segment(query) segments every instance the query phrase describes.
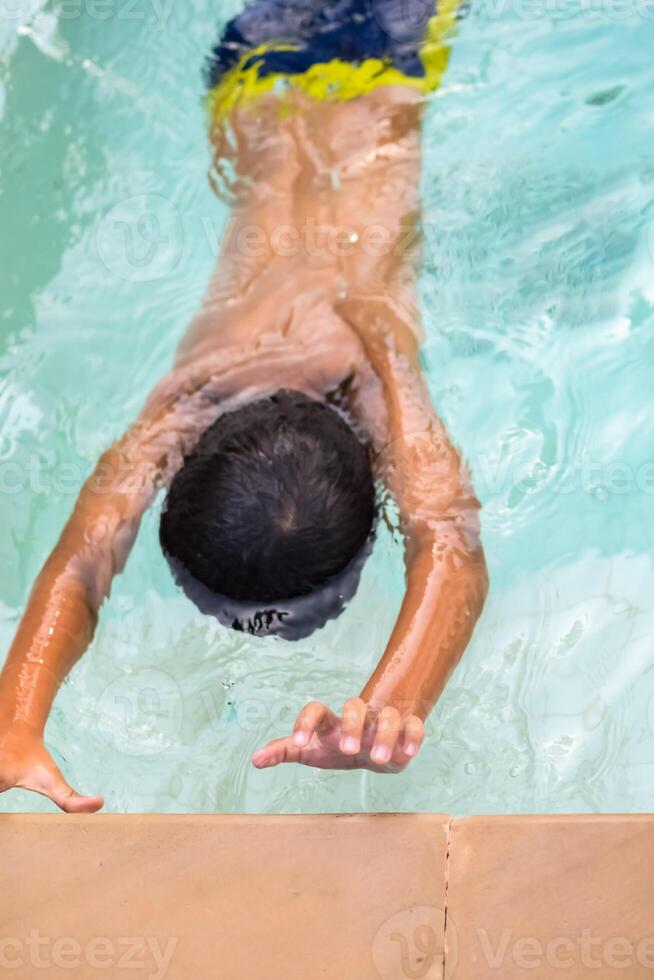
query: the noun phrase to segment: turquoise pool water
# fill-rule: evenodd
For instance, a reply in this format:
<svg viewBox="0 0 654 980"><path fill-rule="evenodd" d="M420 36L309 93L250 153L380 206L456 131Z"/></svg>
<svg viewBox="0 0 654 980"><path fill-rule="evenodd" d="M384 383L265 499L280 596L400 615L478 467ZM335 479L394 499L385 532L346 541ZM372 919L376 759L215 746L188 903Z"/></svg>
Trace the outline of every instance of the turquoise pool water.
<svg viewBox="0 0 654 980"><path fill-rule="evenodd" d="M654 788L654 415L650 401L654 377L654 5L645 3L483 0L462 21L443 88L431 100L424 137L425 261L421 279L427 340L424 357L435 402L471 465L480 499L492 591L472 643L429 724L429 738L418 759L402 776L326 773L292 766L258 773L248 765L252 750L287 729L299 707L314 696L336 707L360 688L382 649L400 602L403 570L400 543L382 532L356 598L341 619L299 644L249 640L204 618L176 589L158 547L156 509L146 517L134 553L103 612L95 641L57 700L47 732L50 749L77 787L106 794L107 810L294 812L351 810L550 811L653 809ZM133 418L149 388L165 370L207 283L227 210L209 191L200 68L208 46L237 5L192 0L82 0L53 4L0 0L0 535L0 639L6 651L33 580L97 455ZM52 808L34 795L16 792L0 797L0 811ZM134 223L146 211L159 222Z"/></svg>

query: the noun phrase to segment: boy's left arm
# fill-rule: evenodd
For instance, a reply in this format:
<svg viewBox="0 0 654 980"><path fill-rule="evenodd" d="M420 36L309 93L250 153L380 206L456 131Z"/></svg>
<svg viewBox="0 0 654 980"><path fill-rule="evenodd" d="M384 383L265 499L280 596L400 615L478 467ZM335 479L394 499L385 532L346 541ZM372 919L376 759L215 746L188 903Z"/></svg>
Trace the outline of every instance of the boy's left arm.
<svg viewBox="0 0 654 980"><path fill-rule="evenodd" d="M318 701L307 705L298 716L292 736L272 742L252 758L258 768L290 761L321 768L365 768L382 772L400 772L417 753L424 738L424 722L464 651L483 607L488 585L486 567L479 534L478 504L457 453L435 413L418 366L418 347L409 313L387 299L367 298L344 303L340 312L359 333L371 363L383 383L386 396L388 441L381 454L383 475L398 504L405 538L406 590L400 612L382 658L359 697L347 700L340 717ZM363 404L358 408L364 421L366 408ZM369 431L375 420L368 420Z"/></svg>

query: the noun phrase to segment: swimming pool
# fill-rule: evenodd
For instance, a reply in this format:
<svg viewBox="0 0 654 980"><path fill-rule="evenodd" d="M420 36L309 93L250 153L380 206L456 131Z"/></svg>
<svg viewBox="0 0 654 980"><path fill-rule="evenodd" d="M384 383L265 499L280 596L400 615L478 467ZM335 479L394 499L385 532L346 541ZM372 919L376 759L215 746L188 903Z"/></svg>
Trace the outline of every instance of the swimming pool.
<svg viewBox="0 0 654 980"><path fill-rule="evenodd" d="M462 22L442 89L431 98L425 130L423 307L427 339L423 356L435 403L471 465L483 510L484 541L491 579L490 597L469 649L428 725L429 741L403 776L323 772L291 766L258 773L248 764L252 750L286 730L301 705L314 696L335 707L360 689L382 648L402 599L401 544L383 527L355 598L342 618L298 644L248 639L204 618L176 587L157 543L158 508L147 515L134 551L101 616L96 639L56 701L46 736L55 757L80 790L105 793L107 811L252 811L441 810L455 813L651 809L654 777L654 574L651 561L654 508L654 417L648 405L654 369L654 72L654 7L645 3L480 0ZM146 392L169 366L175 346L200 301L217 253L228 208L214 198L206 179L209 161L202 107L201 62L218 28L239 5L163 0L81 0L53 5L0 1L0 228L2 306L0 414L1 641L6 651L35 575L71 508L80 484L100 452L136 414ZM53 808L31 793L0 796L0 811Z"/></svg>

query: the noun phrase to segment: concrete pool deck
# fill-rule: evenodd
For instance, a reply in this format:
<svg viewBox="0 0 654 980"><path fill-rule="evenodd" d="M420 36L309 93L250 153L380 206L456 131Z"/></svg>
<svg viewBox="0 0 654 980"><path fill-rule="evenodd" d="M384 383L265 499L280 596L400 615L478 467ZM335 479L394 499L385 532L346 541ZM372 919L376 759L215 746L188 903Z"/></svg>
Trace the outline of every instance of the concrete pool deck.
<svg viewBox="0 0 654 980"><path fill-rule="evenodd" d="M654 978L654 816L563 816L450 818L441 814L379 814L307 816L155 815L6 815L0 816L0 977L37 978L145 977L160 980L449 980L577 978Z"/></svg>

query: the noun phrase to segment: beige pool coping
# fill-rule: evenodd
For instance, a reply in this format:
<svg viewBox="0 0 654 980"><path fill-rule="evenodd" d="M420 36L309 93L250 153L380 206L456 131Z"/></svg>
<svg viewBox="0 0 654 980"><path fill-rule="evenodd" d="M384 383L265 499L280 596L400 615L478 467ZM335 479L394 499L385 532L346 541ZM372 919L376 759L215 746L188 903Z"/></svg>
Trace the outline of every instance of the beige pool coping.
<svg viewBox="0 0 654 980"><path fill-rule="evenodd" d="M383 814L287 816L185 815L30 815L0 814L0 977L39 978L147 977L151 980L406 980L461 980L543 978L654 978L654 816L549 816L452 818L442 814Z"/></svg>

